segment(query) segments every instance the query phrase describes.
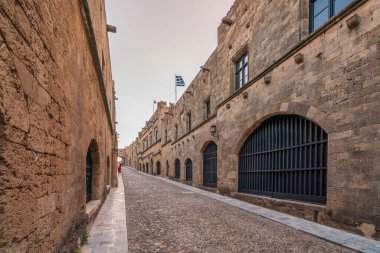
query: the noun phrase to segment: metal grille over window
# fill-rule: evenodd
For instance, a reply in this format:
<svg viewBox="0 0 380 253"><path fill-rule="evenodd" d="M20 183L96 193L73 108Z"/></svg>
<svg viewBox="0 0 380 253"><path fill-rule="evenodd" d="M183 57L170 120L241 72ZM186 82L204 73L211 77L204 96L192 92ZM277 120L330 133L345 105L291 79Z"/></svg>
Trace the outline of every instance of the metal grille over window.
<svg viewBox="0 0 380 253"><path fill-rule="evenodd" d="M327 181L327 135L324 130L312 122L302 117L294 115L278 115L266 120L246 141L240 151L239 158L239 179L238 186L240 192L245 192L270 196L275 198L290 199L320 203L326 203Z"/></svg>
<svg viewBox="0 0 380 253"><path fill-rule="evenodd" d="M175 162L175 178L179 179L180 177L181 170L180 167L181 167L180 165L180 161L177 159Z"/></svg>
<svg viewBox="0 0 380 253"><path fill-rule="evenodd" d="M217 185L217 146L214 142L210 142L204 151L203 156L203 176L204 186L211 187L216 187Z"/></svg>
<svg viewBox="0 0 380 253"><path fill-rule="evenodd" d="M236 63L236 71L235 75L236 85L236 89L238 89L244 86L248 81L248 65L249 67L248 60L248 54L246 51L246 53L242 55Z"/></svg>
<svg viewBox="0 0 380 253"><path fill-rule="evenodd" d="M192 162L189 158L186 162L186 181L192 181Z"/></svg>

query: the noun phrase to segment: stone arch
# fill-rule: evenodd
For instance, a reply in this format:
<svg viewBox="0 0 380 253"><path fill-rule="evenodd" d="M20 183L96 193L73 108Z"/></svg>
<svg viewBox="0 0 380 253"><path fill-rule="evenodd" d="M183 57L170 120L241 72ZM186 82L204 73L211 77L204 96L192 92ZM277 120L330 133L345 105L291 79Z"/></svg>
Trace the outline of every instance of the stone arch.
<svg viewBox="0 0 380 253"><path fill-rule="evenodd" d="M205 150L208 146L210 143L216 143L214 144L218 145L215 141L211 140L209 140L205 142L202 146L200 150L200 153L203 154Z"/></svg>
<svg viewBox="0 0 380 253"><path fill-rule="evenodd" d="M96 140L92 139L89 145L87 150L86 161L86 202L92 200L96 200L101 199L102 195L102 186L100 178L101 178L100 161L100 157L98 144Z"/></svg>
<svg viewBox="0 0 380 253"><path fill-rule="evenodd" d="M266 120L273 116L278 115L296 115L301 116L307 119L316 124L320 127L328 134L333 133L336 128L334 121L329 115L324 112L313 106L302 103L296 102L291 102L287 103L283 103L274 105L265 112L256 114L255 117L252 117L250 126L246 129L240 137L233 150L233 155L236 156L238 155L242 146L243 146L246 139Z"/></svg>
<svg viewBox="0 0 380 253"><path fill-rule="evenodd" d="M327 146L328 134L319 126L313 122L301 116L293 114L278 114L268 118L259 125L246 139L243 146L240 148L238 164L238 188L239 192L251 193L268 196L280 199L289 199L303 201L314 202L322 204L326 204L327 180Z"/></svg>

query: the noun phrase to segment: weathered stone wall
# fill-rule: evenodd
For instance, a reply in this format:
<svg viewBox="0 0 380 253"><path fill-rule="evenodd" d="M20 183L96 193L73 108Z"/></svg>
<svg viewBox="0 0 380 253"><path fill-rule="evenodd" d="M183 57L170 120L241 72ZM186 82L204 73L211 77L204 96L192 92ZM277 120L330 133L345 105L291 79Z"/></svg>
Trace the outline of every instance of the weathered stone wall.
<svg viewBox="0 0 380 253"><path fill-rule="evenodd" d="M172 115L164 117L161 131L170 131L169 143L161 143L159 147L155 146L145 152L161 149L161 155L154 158L154 162L160 159L162 167L166 169L166 160L170 166L167 176L174 177L174 165L176 158L181 160L181 181L185 181L185 161L190 158L193 163L193 186L203 186L203 149L211 140L218 145L218 192L231 195L257 204L329 225L349 230L374 238L380 238L380 159L380 3L374 0L354 1L350 7L330 20L325 26L313 33L309 34L309 0L279 1L261 1L237 0L226 17L233 21L232 25L221 24L218 30L218 46L184 94L172 109ZM328 133L327 205L316 205L299 202L272 199L254 195L238 193L238 154L245 141L265 119L277 114L294 114L302 116L314 122ZM234 85L235 60L246 50L249 55L249 83L236 92ZM359 18L360 25L350 30L345 22L356 14ZM191 110L193 118L193 130L187 131L185 115ZM207 119L205 112L205 102L209 98L211 102L211 116ZM297 64L294 57L301 52L304 61ZM211 125L216 125L217 133L214 137L210 132ZM179 126L179 138L175 138L175 125ZM137 165L141 160L141 153L137 157ZM134 145L141 140L138 136ZM265 76L269 82L264 82Z"/></svg>
<svg viewBox="0 0 380 253"><path fill-rule="evenodd" d="M86 155L91 142L95 166L93 188L93 198L104 199L106 185L116 176L116 153L113 153L114 141L113 91L106 24L104 1L89 1L88 5L94 30L100 64L111 118L108 120L97 73L97 63L91 50L91 42L88 35L88 20L86 21L83 5L86 1L17 1L5 0L0 3L0 190L0 251L9 252L70 252L86 225L86 204L85 193Z"/></svg>

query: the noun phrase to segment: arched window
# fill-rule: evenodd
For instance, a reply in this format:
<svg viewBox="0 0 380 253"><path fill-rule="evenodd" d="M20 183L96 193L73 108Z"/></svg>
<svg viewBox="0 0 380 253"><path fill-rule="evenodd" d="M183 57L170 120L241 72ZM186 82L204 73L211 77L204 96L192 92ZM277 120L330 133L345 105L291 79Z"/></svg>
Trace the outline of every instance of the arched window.
<svg viewBox="0 0 380 253"><path fill-rule="evenodd" d="M326 203L327 175L327 135L325 131L317 125L310 121L302 117L294 115L278 115L270 118L262 123L247 139L240 151L238 171L239 171L239 178L238 183L239 191L265 195L277 198L290 199L322 203Z"/></svg>
<svg viewBox="0 0 380 253"><path fill-rule="evenodd" d="M161 175L161 165L159 161L157 161L156 164L156 171L157 175Z"/></svg>
<svg viewBox="0 0 380 253"><path fill-rule="evenodd" d="M185 164L186 166L186 181L192 181L192 161L189 159L188 158Z"/></svg>
<svg viewBox="0 0 380 253"><path fill-rule="evenodd" d="M214 142L210 142L205 149L203 153L203 182L204 186L211 187L216 187L217 185L217 146Z"/></svg>
<svg viewBox="0 0 380 253"><path fill-rule="evenodd" d="M179 159L176 159L175 164L175 178L179 179L180 177L181 171L180 166L181 168Z"/></svg>

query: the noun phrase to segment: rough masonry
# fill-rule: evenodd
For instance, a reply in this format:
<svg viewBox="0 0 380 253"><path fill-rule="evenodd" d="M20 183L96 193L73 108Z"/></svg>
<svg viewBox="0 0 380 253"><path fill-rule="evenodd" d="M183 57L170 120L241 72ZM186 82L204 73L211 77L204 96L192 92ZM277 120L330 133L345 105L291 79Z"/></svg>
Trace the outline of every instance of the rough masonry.
<svg viewBox="0 0 380 253"><path fill-rule="evenodd" d="M88 201L105 200L107 185L117 186L116 165L117 146L115 128L114 85L112 79L104 0L90 1L84 0L68 1L64 0L52 1L29 0L25 1L3 0L0 4L0 202L0 251L16 253L20 252L71 252L76 245L77 239L84 233L87 223L86 206Z"/></svg>
<svg viewBox="0 0 380 253"><path fill-rule="evenodd" d="M261 1L237 0L218 28L218 46L176 104L159 103L158 109L143 128L134 142L126 148L126 163L142 171L169 177L194 186L202 187L267 207L335 227L355 232L370 238L380 239L380 15L380 4L377 0L345 1L345 7L317 28L311 31L312 13L310 0L278 1ZM275 136L275 140L264 140L260 145L278 145L282 137L295 136L283 149L266 149L261 152L245 152L250 148L261 148L255 141L257 136ZM269 157L283 157L300 163L279 164L278 160ZM240 75L240 61L244 62L247 58L247 68ZM244 165L244 156L249 157L250 164ZM257 159L263 154L270 154L263 160ZM293 151L304 156L295 158ZM260 164L261 171L256 169L256 162ZM259 178L258 173L268 176ZM300 138L304 144L297 144Z"/></svg>

